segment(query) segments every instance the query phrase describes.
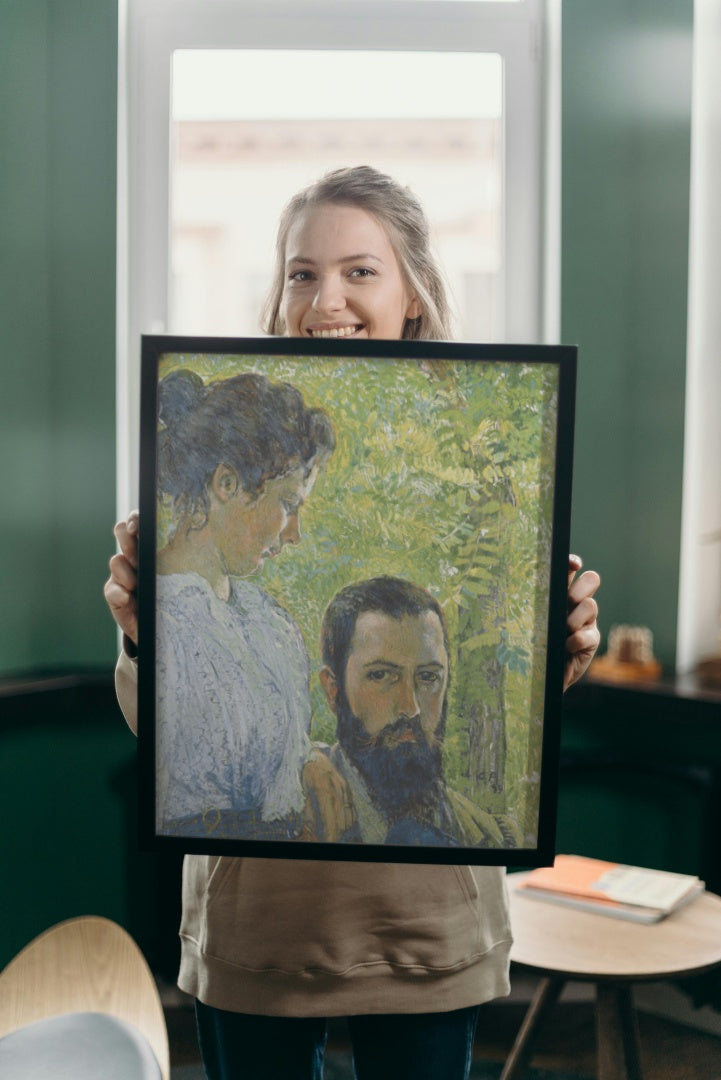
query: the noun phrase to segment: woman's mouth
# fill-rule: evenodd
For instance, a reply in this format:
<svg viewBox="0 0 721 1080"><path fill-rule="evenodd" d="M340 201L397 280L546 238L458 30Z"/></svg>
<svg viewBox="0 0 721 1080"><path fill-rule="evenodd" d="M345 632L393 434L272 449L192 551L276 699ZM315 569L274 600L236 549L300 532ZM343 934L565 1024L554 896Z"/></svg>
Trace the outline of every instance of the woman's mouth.
<svg viewBox="0 0 721 1080"><path fill-rule="evenodd" d="M309 328L308 331L309 336L316 338L343 338L353 336L364 328L364 324L354 324L345 326Z"/></svg>

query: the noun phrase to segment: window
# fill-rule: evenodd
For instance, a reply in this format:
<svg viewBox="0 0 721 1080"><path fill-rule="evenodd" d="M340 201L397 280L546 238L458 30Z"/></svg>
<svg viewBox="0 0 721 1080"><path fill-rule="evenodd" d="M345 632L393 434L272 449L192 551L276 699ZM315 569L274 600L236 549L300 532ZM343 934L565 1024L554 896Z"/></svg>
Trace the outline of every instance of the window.
<svg viewBox="0 0 721 1080"><path fill-rule="evenodd" d="M549 85L544 59L551 53L554 0L306 0L300 5L282 0L126 0L120 6L118 353L118 504L123 513L136 502L139 338L142 332L258 333L258 314L268 286L275 226L281 207L297 189L333 167L365 161L410 184L425 204L458 316L458 336L467 339L521 341L556 339L557 245L554 229L545 229L544 178L554 161L547 148Z"/></svg>
<svg viewBox="0 0 721 1080"><path fill-rule="evenodd" d="M503 74L501 59L497 54L291 50L184 50L175 53L172 69L173 140L171 145L169 327L170 332L257 334L259 315L272 272L275 231L280 213L289 196L329 169L369 162L411 187L421 199L432 223L436 251L446 272L458 315L457 337L473 340L498 340L502 335L502 122ZM259 103L257 86L267 87Z"/></svg>

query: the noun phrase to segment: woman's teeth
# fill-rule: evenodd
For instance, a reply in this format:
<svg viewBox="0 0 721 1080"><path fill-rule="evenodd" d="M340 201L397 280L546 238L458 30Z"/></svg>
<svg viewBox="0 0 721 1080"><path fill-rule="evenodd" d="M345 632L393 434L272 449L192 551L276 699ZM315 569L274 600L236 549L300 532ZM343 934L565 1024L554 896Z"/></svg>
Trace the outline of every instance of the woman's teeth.
<svg viewBox="0 0 721 1080"><path fill-rule="evenodd" d="M310 330L310 336L324 338L334 338L350 336L356 333L360 327L358 325L350 326L328 329Z"/></svg>

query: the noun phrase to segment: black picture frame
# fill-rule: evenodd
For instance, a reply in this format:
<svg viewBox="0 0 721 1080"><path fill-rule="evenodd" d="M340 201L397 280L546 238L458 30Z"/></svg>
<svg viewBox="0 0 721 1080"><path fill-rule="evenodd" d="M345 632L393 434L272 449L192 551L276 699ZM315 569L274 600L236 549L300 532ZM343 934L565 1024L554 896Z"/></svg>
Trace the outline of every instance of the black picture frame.
<svg viewBox="0 0 721 1080"><path fill-rule="evenodd" d="M549 865L554 857L567 594L576 370L576 347L334 339L181 337L154 334L142 338L139 575L139 838L143 849L264 857L519 866ZM160 419L159 388L170 372L183 372L181 384L208 387L255 375L299 390L304 407L329 415L337 444L303 509L305 538L272 563L265 549L253 574L227 575L233 601L183 557L210 529L212 510L178 497L180 472L215 439L218 424L205 424L206 438L176 415L167 425ZM341 588L379 577L412 582L443 611L446 672L421 669L427 658L411 648L413 627L441 625L434 608L406 618L380 611L380 626L405 628L362 679L390 686L408 677L413 699L398 723L415 707L417 727L398 737L377 736L378 710L351 715L367 685L349 674L348 657L359 647L356 621L343 671L346 715L343 744L320 684L324 663L316 635L329 600ZM442 716L415 700L446 679ZM290 618L278 645L264 598ZM234 604L244 643L222 622ZM236 438L238 409L233 405L222 424ZM252 403L249 408L265 432L271 415ZM280 729L285 733L269 750L255 745ZM299 691L303 662L304 641L309 689ZM412 745L404 764L396 756L401 741ZM363 759L367 746L378 747L378 760ZM407 651L394 668L397 640ZM242 505L261 505L243 490ZM265 671L275 653L279 670ZM274 498L267 480L264 505ZM433 761L421 761L427 745Z"/></svg>

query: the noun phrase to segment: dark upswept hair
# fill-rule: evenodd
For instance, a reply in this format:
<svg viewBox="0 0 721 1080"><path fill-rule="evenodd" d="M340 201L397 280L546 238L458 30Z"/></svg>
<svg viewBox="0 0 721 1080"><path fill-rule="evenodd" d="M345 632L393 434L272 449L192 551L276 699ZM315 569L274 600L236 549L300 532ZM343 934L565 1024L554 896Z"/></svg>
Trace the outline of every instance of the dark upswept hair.
<svg viewBox="0 0 721 1080"><path fill-rule="evenodd" d="M410 189L372 167L364 165L344 168L330 172L292 198L281 215L276 242L276 257L273 283L264 309L262 327L265 332L274 335L284 335L286 330L281 311L285 280L285 264L288 233L299 215L309 208L328 203L357 207L369 213L379 221L386 230L398 260L403 277L420 302L422 311L416 319L406 319L401 337L405 339L448 340L452 337L450 307L442 274L431 251L429 225L421 203Z"/></svg>
<svg viewBox="0 0 721 1080"><path fill-rule="evenodd" d="M264 375L247 373L205 384L197 373L181 369L171 373L159 381L158 390L160 424L157 452L159 490L172 498L176 511L185 514L200 512L207 518L209 485L218 466L225 465L236 473L240 487L251 495L259 495L267 481L283 475L300 465L308 474L314 464L326 461L335 447L335 436L329 417L320 409L306 407L299 391L288 383L271 383Z"/></svg>
<svg viewBox="0 0 721 1080"><path fill-rule="evenodd" d="M378 612L399 620L406 615L419 616L429 612L435 613L440 622L446 654L450 658L450 651L446 624L441 607L431 593L408 580L390 576L379 576L349 585L340 590L331 600L324 613L321 629L321 646L323 663L331 670L339 687L345 694L345 673L357 621L361 614L368 612Z"/></svg>

